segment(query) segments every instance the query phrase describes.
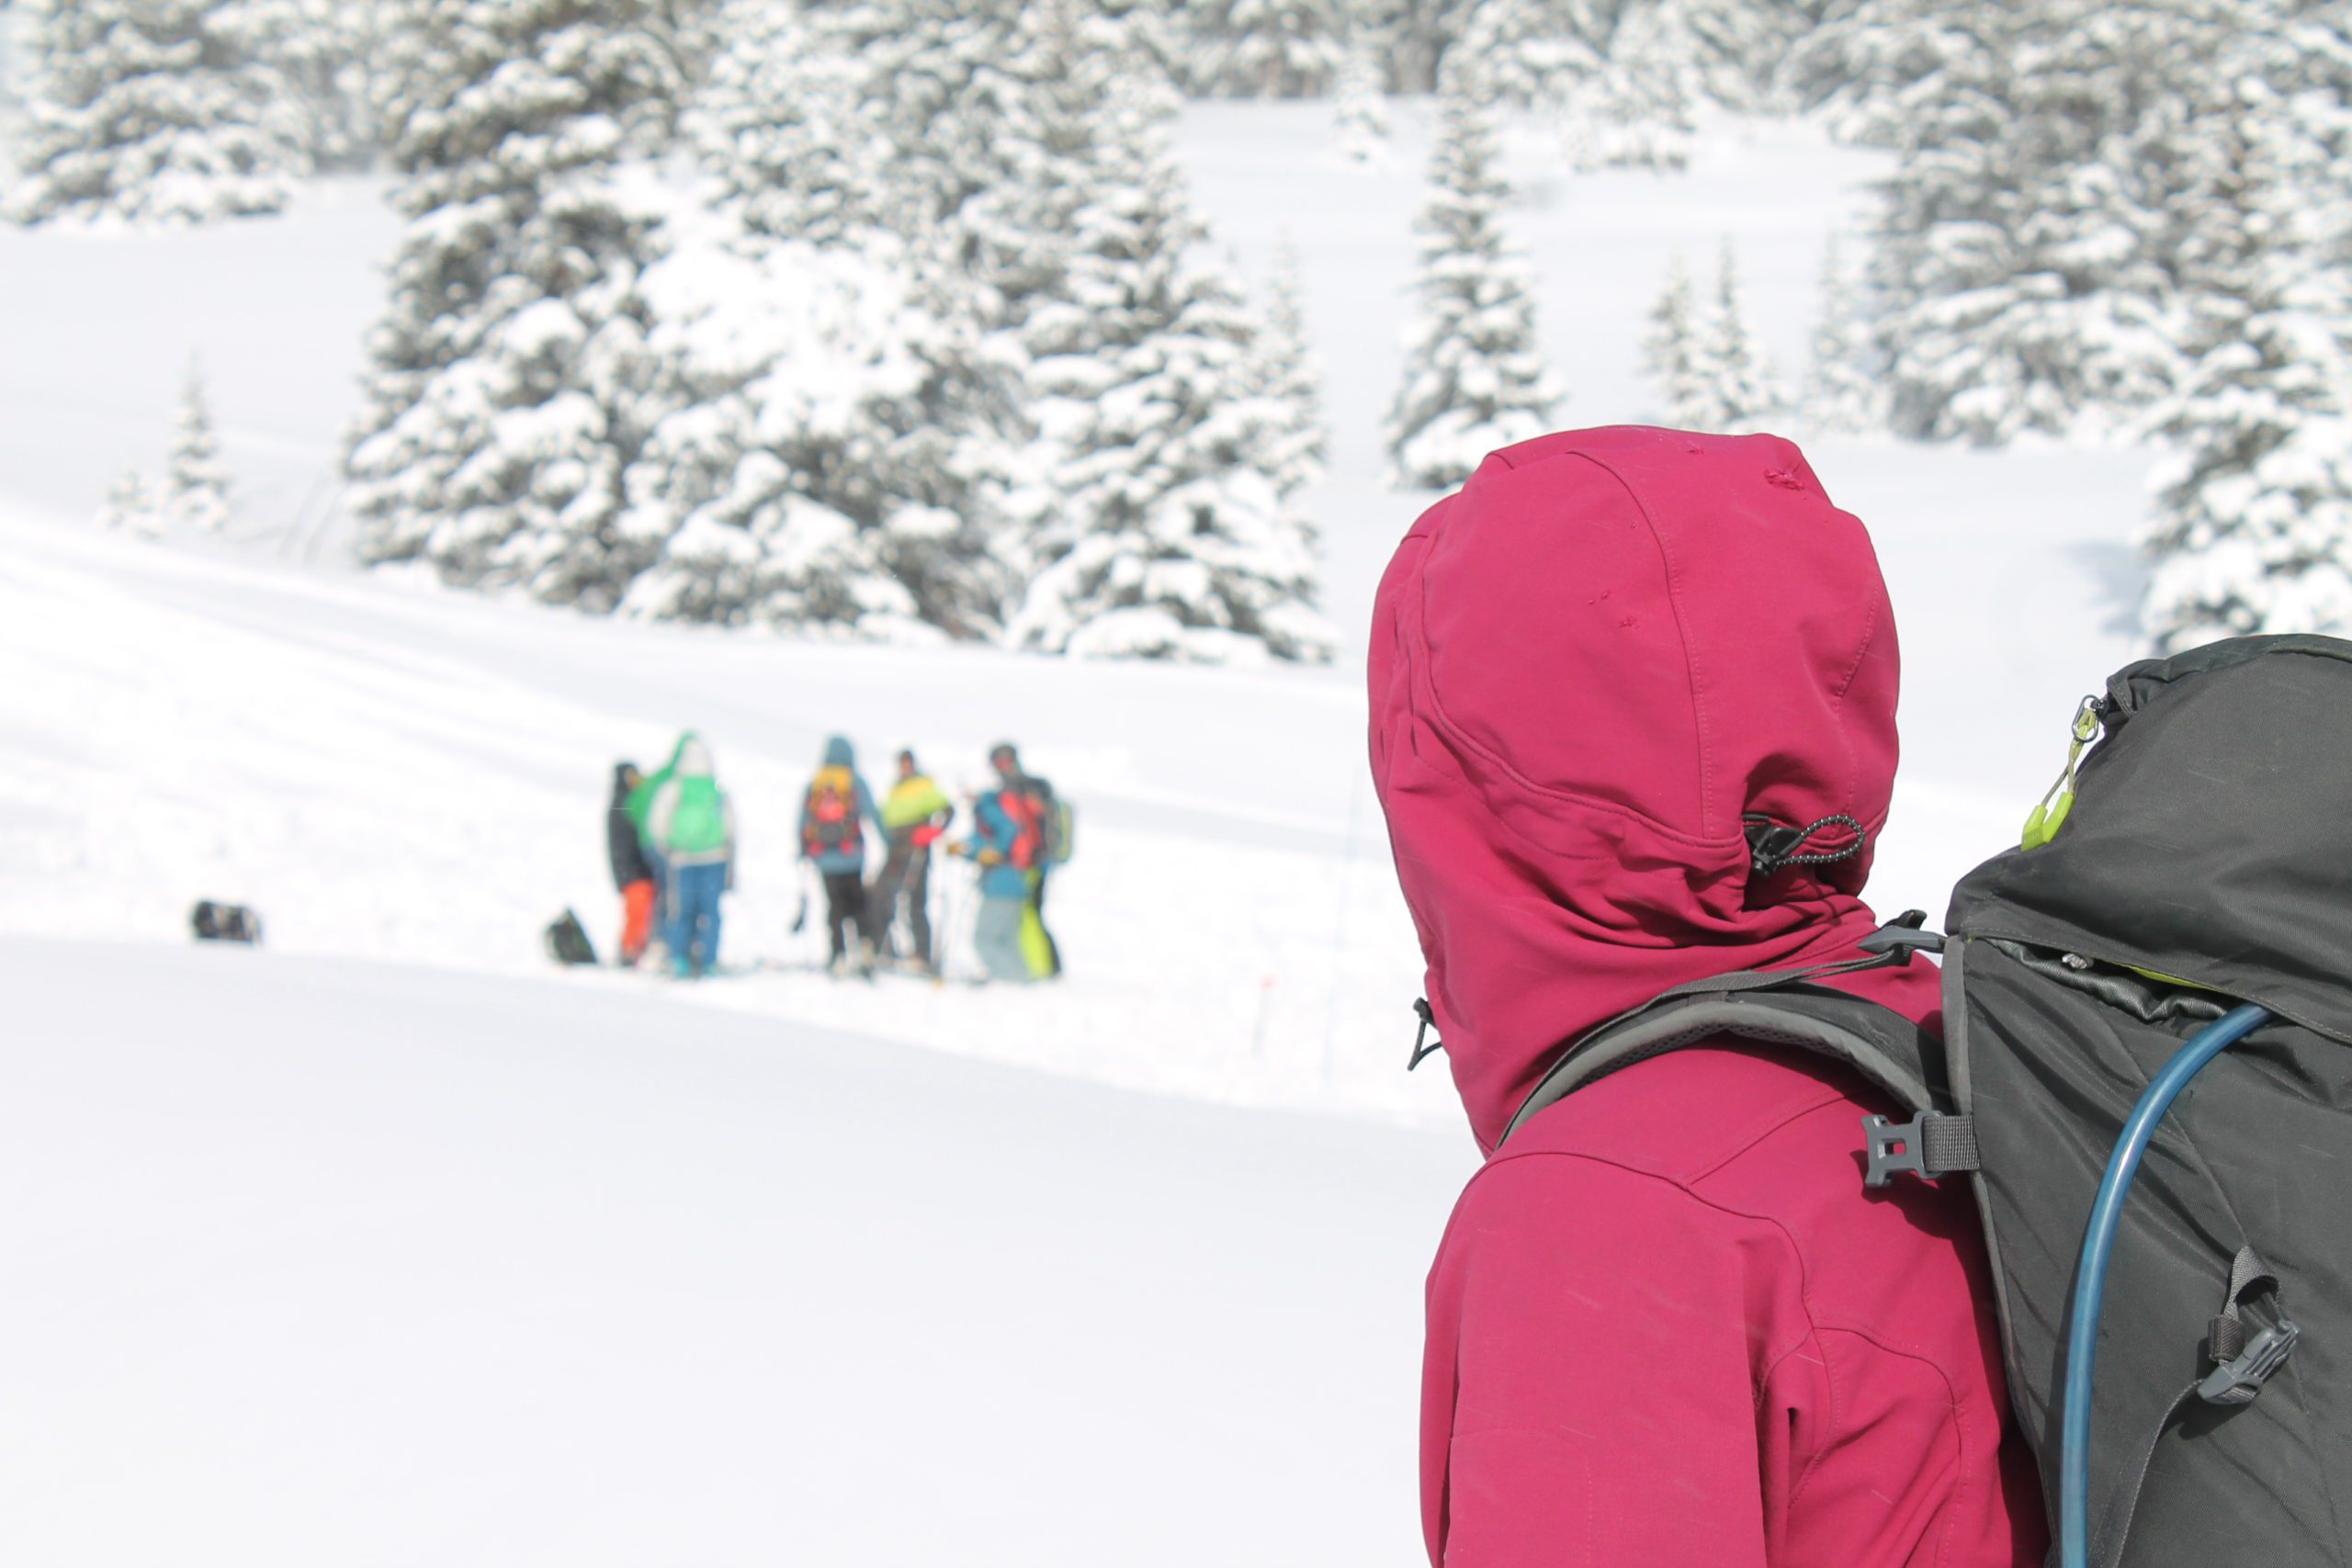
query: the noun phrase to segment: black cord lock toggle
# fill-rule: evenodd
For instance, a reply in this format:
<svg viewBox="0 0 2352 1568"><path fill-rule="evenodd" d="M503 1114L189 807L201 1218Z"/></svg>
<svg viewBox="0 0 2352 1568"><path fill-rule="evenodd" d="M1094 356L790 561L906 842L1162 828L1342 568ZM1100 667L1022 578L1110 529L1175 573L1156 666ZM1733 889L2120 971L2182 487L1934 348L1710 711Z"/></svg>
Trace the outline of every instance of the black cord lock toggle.
<svg viewBox="0 0 2352 1568"><path fill-rule="evenodd" d="M1443 1041L1429 1037L1435 1021L1432 1007L1425 998L1415 998L1413 1009L1419 1020L1419 1025L1407 1068L1408 1072L1413 1071L1429 1056L1443 1049Z"/></svg>
<svg viewBox="0 0 2352 1568"><path fill-rule="evenodd" d="M1768 878L1791 866L1815 866L1837 863L1860 855L1867 842L1867 830L1856 818L1845 813L1835 813L1802 827L1780 823L1760 813L1749 813L1742 818L1751 854L1751 874L1758 878ZM1805 844L1826 829L1840 826L1849 830L1851 840L1840 848L1828 851L1806 851Z"/></svg>

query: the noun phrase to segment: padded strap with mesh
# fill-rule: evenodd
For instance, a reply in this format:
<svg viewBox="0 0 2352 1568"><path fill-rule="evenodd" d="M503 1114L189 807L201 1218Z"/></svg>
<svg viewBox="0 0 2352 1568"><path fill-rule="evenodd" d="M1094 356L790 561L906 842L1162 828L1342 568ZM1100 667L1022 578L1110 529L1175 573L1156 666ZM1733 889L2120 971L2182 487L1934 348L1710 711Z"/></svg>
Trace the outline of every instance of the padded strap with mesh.
<svg viewBox="0 0 2352 1568"><path fill-rule="evenodd" d="M1975 1168L1973 1126L1938 1112L1944 1100L1940 1047L1917 1022L1884 1006L1808 982L1863 964L1841 964L1802 970L1747 972L1682 985L1574 1042L1532 1089L1506 1129L1498 1147L1536 1113L1612 1071L1690 1044L1726 1035L1792 1047L1829 1057L1854 1068L1913 1112L1920 1131L1913 1152L1941 1170Z"/></svg>

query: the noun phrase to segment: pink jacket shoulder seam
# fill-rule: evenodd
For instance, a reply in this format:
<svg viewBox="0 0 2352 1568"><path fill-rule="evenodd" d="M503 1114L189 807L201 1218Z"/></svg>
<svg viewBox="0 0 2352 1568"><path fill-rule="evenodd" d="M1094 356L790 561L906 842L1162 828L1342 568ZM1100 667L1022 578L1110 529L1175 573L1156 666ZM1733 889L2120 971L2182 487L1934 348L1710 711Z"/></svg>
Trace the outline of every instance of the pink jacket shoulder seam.
<svg viewBox="0 0 2352 1568"><path fill-rule="evenodd" d="M1716 1201L1696 1192L1679 1179L1601 1156L1574 1151L1537 1149L1490 1159L1470 1180L1449 1219L1437 1253L1442 1260L1449 1250L1457 1223L1471 1193L1489 1173L1505 1165L1544 1159L1568 1160L1661 1184L1701 1208L1719 1215L1768 1227L1777 1235L1796 1268L1799 1299L1804 1311L1805 1328L1793 1344L1771 1352L1768 1359L1774 1365L1816 1332L1806 1259L1786 1224L1774 1216L1749 1213ZM1761 1393L1761 1372L1754 1392Z"/></svg>

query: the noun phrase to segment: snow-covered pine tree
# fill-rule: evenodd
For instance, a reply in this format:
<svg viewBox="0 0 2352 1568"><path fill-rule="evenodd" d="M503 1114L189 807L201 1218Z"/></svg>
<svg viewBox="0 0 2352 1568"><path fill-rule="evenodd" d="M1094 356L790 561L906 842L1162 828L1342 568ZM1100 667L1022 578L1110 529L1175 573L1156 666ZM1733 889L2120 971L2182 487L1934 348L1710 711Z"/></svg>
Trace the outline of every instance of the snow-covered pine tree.
<svg viewBox="0 0 2352 1568"><path fill-rule="evenodd" d="M1697 427L1724 433L1754 426L1785 406L1786 400L1747 321L1734 247L1727 236L1721 246L1715 299L1698 345L1695 378L1699 399Z"/></svg>
<svg viewBox="0 0 2352 1568"><path fill-rule="evenodd" d="M1028 356L1087 351L1086 311L1071 310L1069 273L1079 211L1107 149L1101 144L1113 85L1129 71L1140 71L1145 81L1164 85L1164 79L1137 62L1123 25L1086 14L1076 0L1038 0L1008 40L1009 62L999 83L1003 103L1000 130L989 140L998 172L988 187L974 192L952 218L966 268L981 291L979 314Z"/></svg>
<svg viewBox="0 0 2352 1568"><path fill-rule="evenodd" d="M1128 6L1119 16L1079 0L849 0L808 17L819 45L845 62L866 134L888 152L877 180L879 211L910 243L928 252L944 245L977 294L973 308L985 324L1016 340L1025 336L1029 315L1060 291L1077 191L1086 185L1100 103L1111 79L1129 72L1164 82L1153 57L1160 17L1148 6Z"/></svg>
<svg viewBox="0 0 2352 1568"><path fill-rule="evenodd" d="M1010 373L987 364L978 328L941 313L890 237L816 245L800 239L747 234L734 205L718 201L702 213L682 210L669 232L669 254L648 270L642 288L656 314L651 344L662 356L667 416L655 423L627 479L632 504L625 532L646 542L652 560L631 586L624 608L650 616L775 626L883 641L988 637L996 630L1010 576L987 537L1006 466L987 410L974 403L992 387L1008 402L1018 394Z"/></svg>
<svg viewBox="0 0 2352 1568"><path fill-rule="evenodd" d="M1208 0L1188 6L1195 47L1185 76L1193 90L1204 95L1283 98L1321 95L1331 84L1342 62L1347 25L1343 0Z"/></svg>
<svg viewBox="0 0 2352 1568"><path fill-rule="evenodd" d="M661 419L628 472L628 533L659 551L625 602L631 612L671 617L783 625L873 638L986 637L998 629L1010 581L989 536L1002 510L1012 463L998 433L1019 423L1019 364L994 354L967 309L972 291L952 286L953 258L914 253L862 205L885 151L866 143L843 77L792 16L758 0L743 0L727 15L730 40L685 123L710 189L682 204L640 288L656 318L651 341L663 367Z"/></svg>
<svg viewBox="0 0 2352 1568"><path fill-rule="evenodd" d="M1806 27L1802 6L1784 0L1626 0L1620 9L1611 55L1623 75L1657 84L1648 91L1661 101L1711 105L1738 112L1755 112L1767 107L1775 71Z"/></svg>
<svg viewBox="0 0 2352 1568"><path fill-rule="evenodd" d="M304 147L310 164L319 170L344 171L368 167L381 152L381 81L374 65L385 43L383 6L344 0L237 0L249 19L249 35L285 82L300 117Z"/></svg>
<svg viewBox="0 0 2352 1568"><path fill-rule="evenodd" d="M1987 0L1835 0L1815 27L1801 33L1782 58L1777 80L1781 96L1799 107L1821 114L1833 133L1844 141L1894 148L1905 147L1915 139L1916 103L1934 100L1942 89L1936 78L1954 65L1966 72L1982 45Z"/></svg>
<svg viewBox="0 0 2352 1568"><path fill-rule="evenodd" d="M619 529L624 477L655 411L642 393L653 374L638 279L653 249L655 177L639 196L624 189L616 161L650 126L673 123L679 75L656 0L405 0L396 30L404 51L390 130L401 180L393 198L409 221L393 262L390 303L371 338L365 405L345 458L366 560L426 562L452 584L520 587L544 601L610 611L647 558L646 542Z"/></svg>
<svg viewBox="0 0 2352 1568"><path fill-rule="evenodd" d="M1274 425L1266 447L1266 465L1279 495L1285 499L1321 481L1328 455L1328 438L1321 412L1321 368L1308 344L1295 254L1286 240L1279 248L1270 282L1265 320L1255 346L1255 392L1272 404Z"/></svg>
<svg viewBox="0 0 2352 1568"><path fill-rule="evenodd" d="M1033 55L1023 28L1024 11L1053 11L1075 27L1080 15L1069 0L1050 0L1031 8L1015 0L841 0L805 11L815 49L831 54L846 72L865 134L888 150L877 205L901 234L917 241L956 222L969 202L1006 183L1000 138L1010 144L1028 135L1032 101L1025 73Z"/></svg>
<svg viewBox="0 0 2352 1568"><path fill-rule="evenodd" d="M1456 0L1354 0L1355 13L1350 36L1363 39L1377 59L1386 63L1388 91L1413 96L1433 91L1439 84L1441 63L1462 29L1465 8Z"/></svg>
<svg viewBox="0 0 2352 1568"><path fill-rule="evenodd" d="M1091 657L1139 657L1205 661L1329 659L1337 639L1314 605L1317 572L1313 526L1281 497L1270 449L1279 427L1271 403L1252 394L1254 325L1231 281L1209 265L1169 138L1175 96L1165 85L1127 78L1111 94L1098 142L1102 152L1078 217L1068 297L1094 324L1070 335L1091 349L1041 359L1033 371L1043 425L1057 454L1058 502L1033 552L1037 566L1010 636L1016 646Z"/></svg>
<svg viewBox="0 0 2352 1568"><path fill-rule="evenodd" d="M1903 100L1911 128L1896 172L1886 183L1871 272L1877 342L1887 361L1893 426L1904 435L1999 444L2027 430L2090 439L2134 434L2182 369L2172 343L2171 250L2179 209L2180 148L2199 87L2231 37L2222 6L2109 6L2095 0L2050 0L2034 7L1974 6L1948 20L1938 35L1949 51L1939 69Z"/></svg>
<svg viewBox="0 0 2352 1568"><path fill-rule="evenodd" d="M1817 314L1810 343L1809 365L1798 412L1804 423L1824 433L1849 434L1878 429L1883 420L1879 389L1865 358L1869 343L1854 277L1846 261L1838 237L1834 231L1825 245L1817 286Z"/></svg>
<svg viewBox="0 0 2352 1568"><path fill-rule="evenodd" d="M1451 56L1442 85L1440 131L1431 154L1431 196L1419 224L1423 239L1416 284L1420 314L1406 338L1405 373L1386 421L1392 482L1406 488L1445 489L1461 484L1489 451L1544 433L1562 395L1543 361L1536 336L1532 274L1501 229L1510 188L1499 175L1490 94L1462 54Z"/></svg>
<svg viewBox="0 0 2352 1568"><path fill-rule="evenodd" d="M1592 0L1481 0L1468 10L1456 48L1467 51L1495 92L1498 102L1516 108L1582 111L1603 88L1610 66L1592 41L1602 24Z"/></svg>
<svg viewBox="0 0 2352 1568"><path fill-rule="evenodd" d="M2352 56L2343 7L2330 6L2240 32L2238 45L2218 60L2188 152L2190 207L2199 217L2180 259L2192 367L2161 425L2172 453L2158 471L2155 515L2143 540L2153 562L2142 614L2146 634L2165 653L2235 634L2302 632L2352 635L2352 179L2344 173L2352 149Z"/></svg>
<svg viewBox="0 0 2352 1568"><path fill-rule="evenodd" d="M689 101L707 85L712 66L741 30L741 20L735 11L736 0L664 0L662 26L674 49ZM807 11L817 0L797 0L792 7L797 14ZM657 142L646 150L657 153L662 150Z"/></svg>
<svg viewBox="0 0 2352 1568"><path fill-rule="evenodd" d="M174 437L168 455L162 509L175 525L201 532L219 533L230 521L227 471L220 462L200 370L191 367L175 426Z"/></svg>
<svg viewBox="0 0 2352 1568"><path fill-rule="evenodd" d="M1699 310L1694 284L1680 252L1670 254L1661 291L1649 311L1649 326L1643 343L1643 368L1664 400L1666 423L1679 428L1704 428L1710 407L1702 373L1703 321Z"/></svg>
<svg viewBox="0 0 2352 1568"><path fill-rule="evenodd" d="M106 530L128 532L150 539L161 537L164 527L164 511L156 493L135 467L126 468L111 489L96 517L97 525Z"/></svg>
<svg viewBox="0 0 2352 1568"><path fill-rule="evenodd" d="M1113 45L1121 69L1140 72L1162 82L1183 84L1190 34L1182 15L1189 10L1189 0L1090 0L1080 14L1099 18L1105 26L1098 35Z"/></svg>
<svg viewBox="0 0 2352 1568"><path fill-rule="evenodd" d="M862 109L854 64L819 40L794 8L768 0L738 0L725 8L720 45L680 125L684 139L724 197L741 202L743 221L758 233L825 244L874 229L888 216L879 195L891 152Z"/></svg>
<svg viewBox="0 0 2352 1568"><path fill-rule="evenodd" d="M1368 47L1359 42L1350 44L1340 63L1334 92L1334 121L1338 143L1343 155L1363 164L1385 163L1393 128L1379 66Z"/></svg>
<svg viewBox="0 0 2352 1568"><path fill-rule="evenodd" d="M20 223L108 215L140 222L188 223L275 212L284 207L293 181L310 169L307 129L298 103L266 47L263 18L247 0L30 0L25 38L31 56L17 162L21 175L5 204L7 216Z"/></svg>
<svg viewBox="0 0 2352 1568"><path fill-rule="evenodd" d="M1614 14L1593 13L1591 45L1603 68L1562 96L1564 141L1572 164L1583 168L1618 166L1675 171L1685 167L1707 76L1690 54L1690 39L1679 30L1677 14L1655 0L1641 0L1614 8Z"/></svg>

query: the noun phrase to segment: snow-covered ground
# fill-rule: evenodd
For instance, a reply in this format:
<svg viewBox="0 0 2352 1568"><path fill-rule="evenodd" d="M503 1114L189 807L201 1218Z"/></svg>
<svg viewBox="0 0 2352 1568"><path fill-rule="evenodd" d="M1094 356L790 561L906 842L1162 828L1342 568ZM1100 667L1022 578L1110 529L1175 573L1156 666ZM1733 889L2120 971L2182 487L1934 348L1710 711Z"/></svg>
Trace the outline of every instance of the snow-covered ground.
<svg viewBox="0 0 2352 1568"><path fill-rule="evenodd" d="M336 514L335 457L394 225L368 181L317 186L285 219L170 236L0 231L0 1556L46 1563L826 1562L879 1564L1410 1562L1417 1277L1471 1152L1442 1073L1401 1074L1419 968L1363 770L1358 649L1333 670L1237 673L835 646L584 618L356 572ZM1906 769L1877 877L1881 907L1941 908L1951 878L2009 838L2057 767L2075 700L2132 655L2142 456L1807 441L1829 491L1874 528L1906 650ZM831 983L811 973L790 826L807 768L837 728L876 766L907 742L954 784L1007 736L1080 807L1080 854L1053 893L1070 978L1028 992ZM1513 142L1544 337L1578 423L1647 415L1634 345L1664 257L1736 242L1754 321L1786 373L1798 371L1822 243L1879 165L1799 129L1731 126L1679 176L1549 174L1539 135ZM1190 112L1183 147L1218 233L1254 278L1287 236L1329 381L1336 471L1320 493L1332 613L1357 637L1385 553L1426 498L1380 489L1376 427L1395 381L1422 150L1409 108L1392 168L1364 170L1332 155L1322 106L1216 105ZM548 966L537 933L568 904L610 943L602 816L612 760L655 758L689 724L710 737L744 826L729 954L779 966L694 987ZM181 378L200 355L239 491L235 537L159 547L93 533L86 521L123 465L158 466ZM272 933L262 953L189 951L182 921L201 896L254 903Z"/></svg>
<svg viewBox="0 0 2352 1568"><path fill-rule="evenodd" d="M275 954L19 939L0 942L0 1556L14 1564L344 1568L836 1564L871 1568L1404 1564L1416 1554L1412 1464L1420 1266L1466 1163L1458 1139L1129 1094L817 1030L705 1015L614 989Z"/></svg>

